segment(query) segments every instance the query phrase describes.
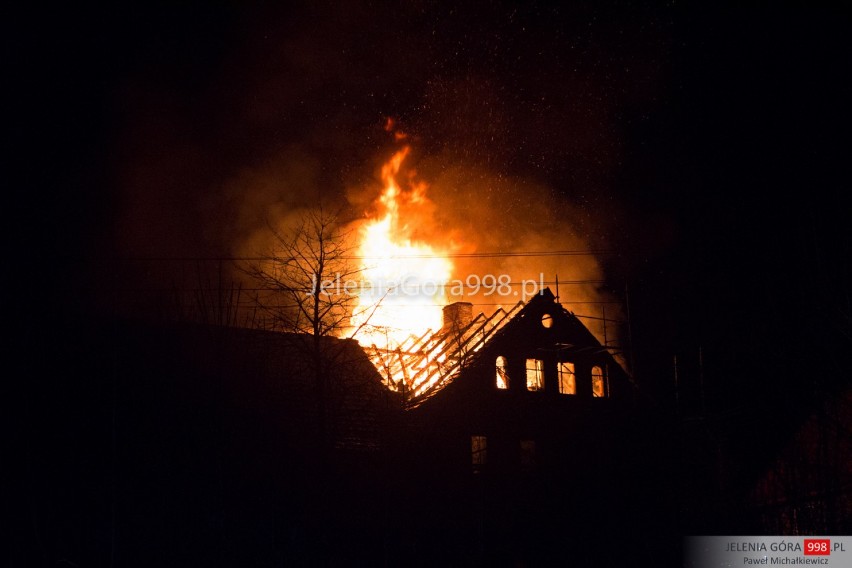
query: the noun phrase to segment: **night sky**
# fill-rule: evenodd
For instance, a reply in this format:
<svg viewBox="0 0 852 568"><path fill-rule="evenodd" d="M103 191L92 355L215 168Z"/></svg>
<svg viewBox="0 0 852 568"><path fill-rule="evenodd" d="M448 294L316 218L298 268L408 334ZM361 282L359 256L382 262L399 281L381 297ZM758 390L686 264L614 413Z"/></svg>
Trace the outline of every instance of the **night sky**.
<svg viewBox="0 0 852 568"><path fill-rule="evenodd" d="M810 7L723 8L674 2L648 6L633 2L549 4L497 2L455 6L445 3L305 2L294 4L141 4L131 8L86 9L74 4L51 10L3 11L4 107L7 159L5 255L9 330L19 328L28 348L46 324L68 330L100 304L115 259L143 257L213 257L234 254L232 245L255 221L250 208L299 206L322 200L335 202L372 175L393 145L383 127L387 116L396 119L434 170L458 166L522 184L506 200L507 211L523 207L524 183L576 213L575 230L590 248L618 251L602 259L603 273L614 289L629 289L636 376L664 406L672 401L672 356L694 367L699 347L703 349L708 405L719 410L750 405L769 417L848 384L850 336L849 167L849 16ZM263 189L276 180L286 180L286 191Z"/></svg>

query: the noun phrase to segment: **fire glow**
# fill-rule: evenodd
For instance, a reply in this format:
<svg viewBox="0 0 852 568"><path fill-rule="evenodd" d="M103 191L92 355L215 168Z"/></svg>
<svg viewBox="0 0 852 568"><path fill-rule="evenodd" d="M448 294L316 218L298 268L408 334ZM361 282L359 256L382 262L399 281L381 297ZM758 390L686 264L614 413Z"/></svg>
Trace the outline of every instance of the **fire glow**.
<svg viewBox="0 0 852 568"><path fill-rule="evenodd" d="M358 330L354 336L361 344L386 349L395 349L411 337L420 337L429 330L435 331L441 327L442 308L447 302L444 288L451 278L453 266L447 252L413 238L417 225L417 218L403 218L402 211L417 210L419 205L427 204L426 183L415 179L414 172L410 172L405 190L398 181L401 168L410 151L410 146L404 146L383 165L381 172L383 190L376 203L380 216L363 225L360 231L358 253L361 260L361 278L374 285L358 295L358 304L352 316L352 324Z"/></svg>

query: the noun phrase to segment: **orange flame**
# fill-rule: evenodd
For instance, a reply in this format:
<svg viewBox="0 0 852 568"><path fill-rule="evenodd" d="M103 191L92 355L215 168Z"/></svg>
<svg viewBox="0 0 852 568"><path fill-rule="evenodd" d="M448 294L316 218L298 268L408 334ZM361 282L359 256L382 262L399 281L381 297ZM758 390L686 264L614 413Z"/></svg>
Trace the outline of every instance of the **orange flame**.
<svg viewBox="0 0 852 568"><path fill-rule="evenodd" d="M402 166L410 151L410 146L405 146L394 154L380 170L384 188L376 203L383 215L361 226L359 254L362 259L362 280L365 284L358 295L358 304L352 316L352 324L358 329L354 337L364 345L393 350L412 336L419 337L429 330L436 331L441 327L442 306L447 303L444 288L451 278L453 266L446 252L411 238L417 228L418 218L403 218L403 206L426 202L427 185L414 179L413 171L409 183L404 190L396 180Z"/></svg>

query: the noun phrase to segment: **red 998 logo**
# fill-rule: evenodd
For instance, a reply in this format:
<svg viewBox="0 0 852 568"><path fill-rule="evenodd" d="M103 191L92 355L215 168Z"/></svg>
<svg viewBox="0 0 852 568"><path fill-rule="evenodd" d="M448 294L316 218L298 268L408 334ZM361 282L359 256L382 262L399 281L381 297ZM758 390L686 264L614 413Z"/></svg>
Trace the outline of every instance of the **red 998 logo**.
<svg viewBox="0 0 852 568"><path fill-rule="evenodd" d="M804 548L803 555L830 555L830 539L804 539Z"/></svg>

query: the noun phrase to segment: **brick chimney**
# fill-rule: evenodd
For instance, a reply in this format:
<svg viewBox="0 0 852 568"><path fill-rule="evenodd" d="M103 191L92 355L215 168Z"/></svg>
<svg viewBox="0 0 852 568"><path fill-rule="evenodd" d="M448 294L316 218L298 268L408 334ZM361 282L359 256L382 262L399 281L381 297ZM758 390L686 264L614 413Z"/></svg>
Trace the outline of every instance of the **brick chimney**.
<svg viewBox="0 0 852 568"><path fill-rule="evenodd" d="M443 325L441 331L446 332L454 331L458 332L465 328L473 319L473 304L468 302L456 302L443 307Z"/></svg>

